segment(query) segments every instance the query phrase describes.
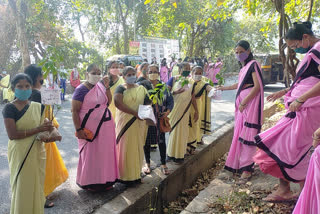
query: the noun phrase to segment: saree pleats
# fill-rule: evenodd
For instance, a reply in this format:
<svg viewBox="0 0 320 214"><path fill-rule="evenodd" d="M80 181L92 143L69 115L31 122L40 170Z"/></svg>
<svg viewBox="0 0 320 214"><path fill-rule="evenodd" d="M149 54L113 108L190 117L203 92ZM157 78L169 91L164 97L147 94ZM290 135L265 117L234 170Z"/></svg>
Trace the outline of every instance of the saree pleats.
<svg viewBox="0 0 320 214"><path fill-rule="evenodd" d="M106 89L102 83L97 83L88 93L85 97L79 114L81 122L84 127L92 132L95 137L94 140L78 139L79 151L79 159L77 171L77 184L81 187L85 189L95 185L103 187L103 186L107 187L117 180L119 175L116 154L116 145L115 124L107 105L108 101L108 97L106 95ZM84 125L83 120L87 120Z"/></svg>
<svg viewBox="0 0 320 214"><path fill-rule="evenodd" d="M189 128L188 126L189 122L190 110L192 94L192 86L191 86L183 92L179 94L174 95L174 107L169 115L170 123L172 130L170 133L168 144L167 152L168 156L174 158L179 159L183 159L186 152L187 145L189 136ZM173 91L177 90L178 82L175 82L172 89Z"/></svg>
<svg viewBox="0 0 320 214"><path fill-rule="evenodd" d="M137 180L141 178L141 170L143 163L144 156L144 152L143 147L146 141L147 131L147 127L146 122L141 120L135 119L133 123L129 123L134 117L134 116L121 111L117 108L116 115L116 133L119 140L117 144L117 150L118 162L120 178L123 181L133 181ZM124 91L123 98L123 102L133 110L138 111L139 105L144 105L144 100L147 94L146 89L142 86L138 86L140 87L131 88ZM121 137L119 137L119 133L123 133Z"/></svg>
<svg viewBox="0 0 320 214"><path fill-rule="evenodd" d="M234 133L231 146L228 155L225 165L225 169L235 173L241 173L244 171L252 172L254 163L253 158L257 150L254 143L254 138L260 131L262 124L264 99L263 90L262 77L261 72L256 61L252 60L252 61L242 68L239 74L238 88L235 105L235 122ZM249 88L243 89L244 84L245 86L245 81L251 73L247 73L252 65L253 65L257 76L260 87L260 92L251 100L247 104L242 113L239 108L242 100L245 99L253 88Z"/></svg>

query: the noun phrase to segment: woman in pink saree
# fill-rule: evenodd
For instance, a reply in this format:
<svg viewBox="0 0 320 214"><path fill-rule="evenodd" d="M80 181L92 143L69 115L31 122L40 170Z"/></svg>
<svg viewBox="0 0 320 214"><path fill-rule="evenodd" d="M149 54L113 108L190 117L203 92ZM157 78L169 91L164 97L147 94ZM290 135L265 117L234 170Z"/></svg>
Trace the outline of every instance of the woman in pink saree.
<svg viewBox="0 0 320 214"><path fill-rule="evenodd" d="M254 59L250 49L250 45L247 41L241 40L236 46L235 50L236 56L242 67L239 74L238 83L231 86L226 86L218 87L222 90L230 90L237 89L235 105L235 122L233 139L225 165L225 169L234 173L241 173L240 183L245 183L252 175L254 162L253 159L256 149L254 142L254 138L260 131L262 123L263 114L264 98L262 78L260 66Z"/></svg>
<svg viewBox="0 0 320 214"><path fill-rule="evenodd" d="M315 150L311 157L306 178L305 184L303 189L300 195L297 203L293 212L293 214L306 214L304 213L313 214L319 214L320 212L320 206L319 202L320 200L320 146L319 148L320 140L320 129L319 127L313 135L313 146Z"/></svg>
<svg viewBox="0 0 320 214"><path fill-rule="evenodd" d="M119 176L116 154L116 145L115 124L108 106L110 104L112 97L110 90L108 76L103 77L103 81L101 81L101 71L96 65L92 64L87 68L88 76L88 80L84 83L76 88L72 101L72 115L79 147L79 159L77 173L77 182L78 186L84 189L95 191L102 191L110 189Z"/></svg>
<svg viewBox="0 0 320 214"><path fill-rule="evenodd" d="M166 58L163 58L161 62L160 75L160 77L161 81L167 83L170 77L171 77L170 72L170 70L167 65Z"/></svg>
<svg viewBox="0 0 320 214"><path fill-rule="evenodd" d="M271 101L275 100L285 95L285 106L288 111L286 115L280 119L276 125L260 134L255 137L256 144L260 149L254 158L256 163L260 165L260 169L264 172L280 179L280 184L277 190L273 192L262 200L274 202L279 202L295 200L298 195L291 192L289 182L297 182L302 188L305 179L310 158L309 153L311 146L311 137L313 133L320 125L319 115L320 109L320 71L319 67L320 63L320 44L319 39L314 36L312 31L310 22L303 23L294 23L294 27L289 30L285 37L288 47L294 50L298 53L306 53L298 67L296 77L291 87L270 95L267 99Z"/></svg>
<svg viewBox="0 0 320 214"><path fill-rule="evenodd" d="M223 64L221 58L217 58L217 62L214 64L209 64L208 69L208 71L206 73L207 76L214 84L218 84L218 80L217 80L216 76L220 71L222 67Z"/></svg>
<svg viewBox="0 0 320 214"><path fill-rule="evenodd" d="M71 73L70 78L70 83L73 88L75 88L79 86L81 82L80 81L80 76L78 71L76 67L74 67Z"/></svg>

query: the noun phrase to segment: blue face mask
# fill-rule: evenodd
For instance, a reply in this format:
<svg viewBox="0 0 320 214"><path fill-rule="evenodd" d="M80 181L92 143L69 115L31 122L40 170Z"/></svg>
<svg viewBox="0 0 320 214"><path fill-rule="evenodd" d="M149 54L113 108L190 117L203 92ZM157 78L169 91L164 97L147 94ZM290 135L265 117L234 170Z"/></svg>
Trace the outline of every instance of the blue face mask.
<svg viewBox="0 0 320 214"><path fill-rule="evenodd" d="M126 83L129 84L134 84L136 81L136 76L131 76L126 78Z"/></svg>
<svg viewBox="0 0 320 214"><path fill-rule="evenodd" d="M295 51L295 52L300 54L304 54L308 52L311 48L311 47L306 48L300 47L293 50Z"/></svg>
<svg viewBox="0 0 320 214"><path fill-rule="evenodd" d="M306 48L301 47L294 49L295 52L300 54L304 54L308 52L311 48L310 46ZM302 46L303 44L303 39L302 41Z"/></svg>
<svg viewBox="0 0 320 214"><path fill-rule="evenodd" d="M23 101L28 100L32 93L32 90L30 89L26 90L22 90L17 88L15 88L15 97L20 100Z"/></svg>

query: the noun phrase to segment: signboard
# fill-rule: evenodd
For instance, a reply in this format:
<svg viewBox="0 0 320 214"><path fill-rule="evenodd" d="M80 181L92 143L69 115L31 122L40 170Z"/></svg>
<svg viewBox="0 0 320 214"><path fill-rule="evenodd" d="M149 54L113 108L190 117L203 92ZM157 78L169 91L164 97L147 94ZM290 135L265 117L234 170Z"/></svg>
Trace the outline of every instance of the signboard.
<svg viewBox="0 0 320 214"><path fill-rule="evenodd" d="M140 42L136 41L130 41L129 44L130 47L139 47L140 46Z"/></svg>
<svg viewBox="0 0 320 214"><path fill-rule="evenodd" d="M130 41L129 46L129 52L130 54L135 55L139 54L139 52L140 42L134 41Z"/></svg>
<svg viewBox="0 0 320 214"><path fill-rule="evenodd" d="M42 88L41 91L41 103L47 105L53 105L57 104L59 105L61 104L61 100L60 96L61 90L59 89L50 89Z"/></svg>

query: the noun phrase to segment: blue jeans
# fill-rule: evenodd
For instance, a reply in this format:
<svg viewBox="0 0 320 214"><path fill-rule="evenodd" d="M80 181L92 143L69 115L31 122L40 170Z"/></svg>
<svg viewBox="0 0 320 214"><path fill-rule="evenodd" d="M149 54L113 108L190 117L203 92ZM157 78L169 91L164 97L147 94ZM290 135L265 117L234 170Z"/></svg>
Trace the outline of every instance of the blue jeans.
<svg viewBox="0 0 320 214"><path fill-rule="evenodd" d="M60 88L62 89L61 94L61 100L65 100L66 86L66 79L61 79L60 82Z"/></svg>

